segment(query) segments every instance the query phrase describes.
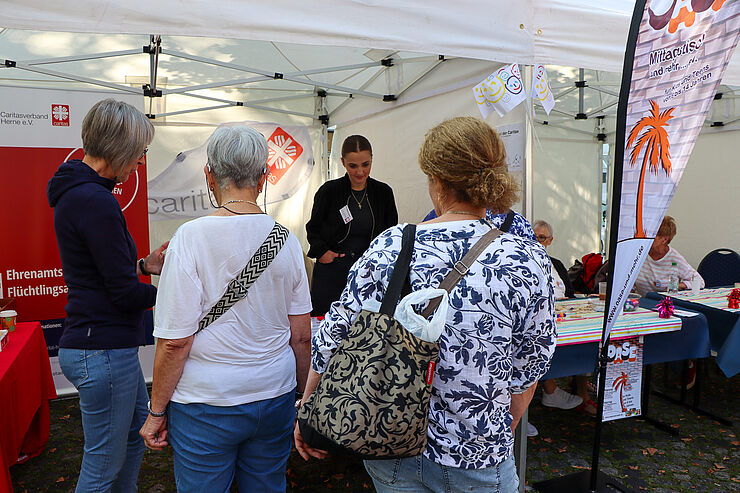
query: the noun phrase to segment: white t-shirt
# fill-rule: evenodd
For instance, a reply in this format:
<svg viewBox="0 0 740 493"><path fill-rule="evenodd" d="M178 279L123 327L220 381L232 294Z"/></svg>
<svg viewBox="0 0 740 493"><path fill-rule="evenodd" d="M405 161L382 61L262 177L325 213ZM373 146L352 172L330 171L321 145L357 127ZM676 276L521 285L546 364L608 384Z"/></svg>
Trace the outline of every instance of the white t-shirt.
<svg viewBox="0 0 740 493"><path fill-rule="evenodd" d="M554 266L552 264L552 272L551 272L553 280L554 286L554 298L557 300L566 298L565 293L565 285Z"/></svg>
<svg viewBox="0 0 740 493"><path fill-rule="evenodd" d="M704 288L705 282L698 272L674 249L669 246L669 249L665 256L658 260L654 260L647 254L643 265L635 281L634 288L639 294L643 296L650 291L665 291L672 271L672 262L676 263L678 278L679 282L684 282L689 290L693 287L693 282L699 282L699 289ZM663 287L656 287L656 281L661 282Z"/></svg>
<svg viewBox="0 0 740 493"><path fill-rule="evenodd" d="M218 406L233 406L280 396L296 387L295 356L289 344L291 334L288 315L308 314L312 307L301 247L296 237L291 233L277 256L251 287L247 295L212 324L196 335L182 374L171 400L180 403L202 403ZM275 220L266 215L245 215L241 216L207 216L186 223L177 230L168 247L158 290L154 321L154 337L175 339L188 337L196 332L200 320L222 296L228 283L241 271L272 229Z"/></svg>

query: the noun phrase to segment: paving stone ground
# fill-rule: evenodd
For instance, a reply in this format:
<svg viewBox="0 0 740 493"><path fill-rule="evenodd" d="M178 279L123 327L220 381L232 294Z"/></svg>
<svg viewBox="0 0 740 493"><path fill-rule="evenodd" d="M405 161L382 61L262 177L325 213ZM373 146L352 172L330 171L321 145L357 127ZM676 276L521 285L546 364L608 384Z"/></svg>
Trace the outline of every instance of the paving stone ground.
<svg viewBox="0 0 740 493"><path fill-rule="evenodd" d="M736 423L732 426L722 425L712 419L654 397L650 401L649 414L679 428L680 436L674 437L639 419L628 419L607 423L603 426L600 469L636 490L659 493L700 491L705 492L740 492L740 443L737 432L740 421L740 375L727 379L711 360L704 378L701 406ZM587 470L590 466L595 420L575 411L564 411L542 407L538 394L530 407L530 419L538 428L540 435L529 439L527 489L531 490L532 483L561 475ZM40 456L10 469L16 492L73 492L80 465L83 441L78 399L58 399L51 403L51 437L45 451ZM324 461L312 460L305 463L294 450L288 465L288 491L297 492L331 491L344 492L374 491L372 483L360 462L346 457L333 457ZM139 478L139 491L147 493L175 492L171 453L169 449L165 452L146 451ZM663 369L657 364L653 387L663 387ZM672 375L667 381L667 390L677 396ZM565 388L569 383L566 378L558 382Z"/></svg>

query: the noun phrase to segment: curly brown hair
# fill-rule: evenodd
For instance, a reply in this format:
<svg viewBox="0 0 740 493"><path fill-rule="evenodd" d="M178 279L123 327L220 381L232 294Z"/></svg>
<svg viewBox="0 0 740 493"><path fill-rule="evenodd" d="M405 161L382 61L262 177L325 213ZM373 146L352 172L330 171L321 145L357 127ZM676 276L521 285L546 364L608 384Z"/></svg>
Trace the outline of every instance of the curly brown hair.
<svg viewBox="0 0 740 493"><path fill-rule="evenodd" d="M508 171L506 163L506 154L503 142L495 130L483 121L472 117L457 117L441 123L427 132L418 157L420 168L428 176L434 177L441 182L446 192L452 195L458 200L468 202L477 207L484 207L499 212L507 212L518 199L519 185Z"/></svg>

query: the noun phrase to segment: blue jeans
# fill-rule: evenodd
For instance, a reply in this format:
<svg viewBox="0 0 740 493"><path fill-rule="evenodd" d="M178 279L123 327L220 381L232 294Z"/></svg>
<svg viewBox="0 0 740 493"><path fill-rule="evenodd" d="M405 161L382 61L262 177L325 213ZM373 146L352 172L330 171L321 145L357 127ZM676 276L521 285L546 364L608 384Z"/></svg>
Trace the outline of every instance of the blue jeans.
<svg viewBox="0 0 740 493"><path fill-rule="evenodd" d="M517 493L519 483L513 455L508 458L498 465L482 469L462 469L438 464L431 461L421 455L415 457L391 460L364 460L365 468L373 480L377 493L406 492L447 493L476 491L494 493Z"/></svg>
<svg viewBox="0 0 740 493"><path fill-rule="evenodd" d="M147 391L138 356L138 347L131 348L104 350L93 350L60 348L58 355L61 369L65 376L78 390L84 435L84 452L76 492L133 492L137 490L136 484L145 446L138 433L146 418Z"/></svg>
<svg viewBox="0 0 740 493"><path fill-rule="evenodd" d="M185 404L170 402L168 414L168 440L174 451L174 472L178 493L213 493L228 492L235 475L240 493L255 492L284 492L286 488L286 466L292 447L292 434L295 415L295 390L278 397L235 406L213 406L199 403Z"/></svg>

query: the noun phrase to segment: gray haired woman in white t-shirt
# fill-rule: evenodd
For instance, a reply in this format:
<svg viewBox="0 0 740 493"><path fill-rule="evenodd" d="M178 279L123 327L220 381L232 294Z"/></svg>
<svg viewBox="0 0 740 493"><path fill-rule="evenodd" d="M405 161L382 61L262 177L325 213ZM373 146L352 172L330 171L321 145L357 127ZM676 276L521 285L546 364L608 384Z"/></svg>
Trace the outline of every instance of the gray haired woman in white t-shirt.
<svg viewBox="0 0 740 493"><path fill-rule="evenodd" d="M200 332L199 322L224 294L229 283L241 272L275 226L275 221L261 210L256 201L267 178L267 144L263 135L247 126L219 127L209 139L205 177L218 205L213 214L189 222L180 227L170 242L159 286L155 315L154 336L158 338L154 366L154 377L148 418L140 432L148 447L159 451L171 443L174 451L175 474L178 492L228 492L233 481L241 491L285 491L285 469L290 452L296 388L303 390L310 361L310 296L302 250L296 237L292 234L242 299Z"/></svg>

